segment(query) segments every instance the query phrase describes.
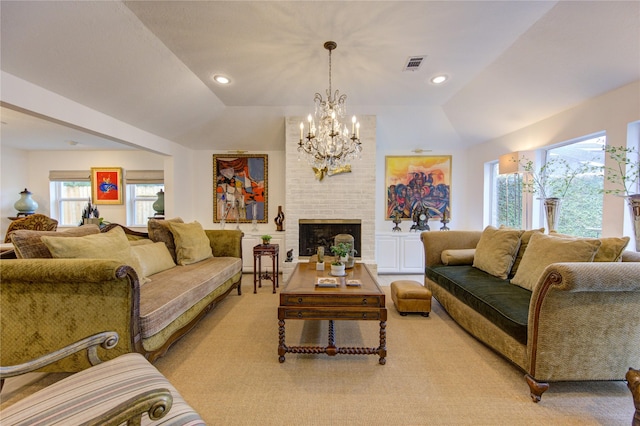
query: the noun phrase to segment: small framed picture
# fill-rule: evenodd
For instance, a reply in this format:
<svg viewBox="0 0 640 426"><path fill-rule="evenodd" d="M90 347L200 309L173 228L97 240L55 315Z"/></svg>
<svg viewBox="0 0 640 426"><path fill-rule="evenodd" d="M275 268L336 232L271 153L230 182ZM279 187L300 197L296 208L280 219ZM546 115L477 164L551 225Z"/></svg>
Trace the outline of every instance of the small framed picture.
<svg viewBox="0 0 640 426"><path fill-rule="evenodd" d="M92 204L123 204L122 172L122 168L114 167L95 168L91 167L91 174L92 198Z"/></svg>

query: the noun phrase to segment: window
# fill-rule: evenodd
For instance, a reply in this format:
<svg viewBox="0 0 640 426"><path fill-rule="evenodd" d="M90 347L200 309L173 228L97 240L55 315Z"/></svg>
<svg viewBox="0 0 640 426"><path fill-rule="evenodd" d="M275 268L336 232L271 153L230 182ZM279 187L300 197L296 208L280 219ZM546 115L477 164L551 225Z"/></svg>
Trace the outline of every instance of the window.
<svg viewBox="0 0 640 426"><path fill-rule="evenodd" d="M600 168L604 163L604 154L603 147L606 143L606 136L596 135L573 141L535 152L514 154L521 160L524 156L531 160L535 157L537 165L534 170L539 170L542 164L554 157L565 161L573 168L585 167L585 171L577 175L572 182L569 192L562 198L557 232L578 236L591 237L599 237L602 226L603 196L604 178ZM547 227L542 202L536 202L535 197L523 190L523 175L517 171L501 174L499 162L489 164L491 188L490 211L490 223L494 226L504 225L516 228ZM533 214L533 207L541 209L537 215ZM562 179L561 175L554 179ZM548 180L554 180L553 175Z"/></svg>
<svg viewBox="0 0 640 426"><path fill-rule="evenodd" d="M126 172L127 214L127 222L128 226L147 226L148 218L157 214L152 205L158 200L158 192L164 191L164 174L162 170L130 170Z"/></svg>
<svg viewBox="0 0 640 426"><path fill-rule="evenodd" d="M51 206L51 216L59 221L58 227L71 226L78 226L82 224L82 212L85 207L91 198L91 194L90 171L50 171L49 180L50 180Z"/></svg>
<svg viewBox="0 0 640 426"><path fill-rule="evenodd" d="M546 159L557 158L565 160L574 169L583 166L590 166L592 167L579 174L573 179L570 189L562 200L557 231L566 234L585 237L600 237L602 225L604 176L601 168L604 164L605 156L603 148L606 143L606 137L602 135L580 140L546 150Z"/></svg>

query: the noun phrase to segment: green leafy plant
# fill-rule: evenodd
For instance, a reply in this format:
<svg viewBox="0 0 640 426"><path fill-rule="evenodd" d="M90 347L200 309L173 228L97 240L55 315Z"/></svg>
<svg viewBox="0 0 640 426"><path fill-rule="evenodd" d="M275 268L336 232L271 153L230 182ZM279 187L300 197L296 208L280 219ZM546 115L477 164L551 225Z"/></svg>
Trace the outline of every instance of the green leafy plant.
<svg viewBox="0 0 640 426"><path fill-rule="evenodd" d="M272 238L272 236L268 235L262 235L261 238L264 244L268 244Z"/></svg>
<svg viewBox="0 0 640 426"><path fill-rule="evenodd" d="M338 260L340 258L346 257L350 252L351 248L351 243L340 242L335 245L330 247L331 252L337 256L338 258L331 264L339 265L343 263Z"/></svg>
<svg viewBox="0 0 640 426"><path fill-rule="evenodd" d="M523 191L533 193L543 198L563 198L567 193L574 179L589 169L588 165L582 164L578 167L572 167L564 158L553 158L547 162L536 172L533 161L523 157L520 161L523 170L528 173L528 178L523 181Z"/></svg>
<svg viewBox="0 0 640 426"><path fill-rule="evenodd" d="M636 194L638 180L640 176L640 164L639 162L640 156L634 147L629 148L620 146L618 147L609 145L605 145L604 150L608 155L616 164L614 167L603 166L602 168L605 173L605 180L619 187L611 189L605 189L603 193L627 196Z"/></svg>

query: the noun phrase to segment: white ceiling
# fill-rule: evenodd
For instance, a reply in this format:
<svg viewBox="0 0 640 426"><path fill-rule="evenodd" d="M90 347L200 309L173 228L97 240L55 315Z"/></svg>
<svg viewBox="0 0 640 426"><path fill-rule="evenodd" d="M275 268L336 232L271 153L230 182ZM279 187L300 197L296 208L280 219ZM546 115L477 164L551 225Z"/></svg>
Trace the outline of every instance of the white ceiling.
<svg viewBox="0 0 640 426"><path fill-rule="evenodd" d="M194 149L284 150L284 116L311 113L314 92L324 93L328 85L328 52L322 47L326 40L335 40L339 46L333 53L333 88L347 94L349 113L378 115L378 142L400 148L434 148L434 143L461 148L506 134L566 109L585 100L640 79L640 2L636 1L267 1L1 1L1 70L132 125ZM28 139L7 131L15 117L3 109L2 142L28 148ZM428 56L419 71L402 72L407 58L417 55ZM215 72L228 75L233 83L222 88L210 79ZM451 79L440 87L428 82L436 73L447 73Z"/></svg>

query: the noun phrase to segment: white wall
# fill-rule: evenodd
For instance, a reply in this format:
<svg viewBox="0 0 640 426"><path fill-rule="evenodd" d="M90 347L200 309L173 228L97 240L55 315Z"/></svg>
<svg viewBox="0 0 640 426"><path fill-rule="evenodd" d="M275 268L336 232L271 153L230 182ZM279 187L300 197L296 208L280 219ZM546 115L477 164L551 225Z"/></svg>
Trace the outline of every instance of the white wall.
<svg viewBox="0 0 640 426"><path fill-rule="evenodd" d="M627 146L628 124L640 120L640 80L582 103L570 109L512 133L473 147L467 151L468 163L467 196L467 206L483 206L485 181L476 177L485 176L484 170L486 162L497 160L500 155L516 151L528 151L604 131L607 137L607 144L618 146ZM611 236L630 235L630 233L624 234L624 226L625 204L622 198L605 194L604 203L602 236ZM489 217L479 215L469 215L469 228L481 229L489 223Z"/></svg>

